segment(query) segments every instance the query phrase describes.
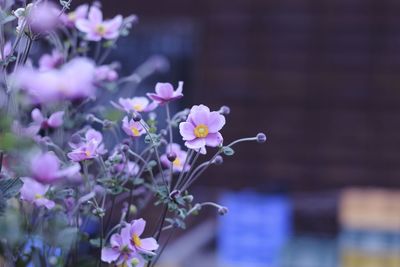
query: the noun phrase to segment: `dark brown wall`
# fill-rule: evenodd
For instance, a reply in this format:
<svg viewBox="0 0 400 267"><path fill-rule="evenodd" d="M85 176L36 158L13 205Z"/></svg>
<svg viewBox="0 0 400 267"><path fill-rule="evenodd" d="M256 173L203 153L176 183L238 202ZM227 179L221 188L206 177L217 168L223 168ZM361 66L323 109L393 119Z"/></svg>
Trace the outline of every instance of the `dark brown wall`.
<svg viewBox="0 0 400 267"><path fill-rule="evenodd" d="M138 13L142 23L182 18L192 21L199 30L199 47L194 66L194 80L190 89L189 104L206 103L215 108L225 104L233 109L223 133L227 141L242 136L249 136L264 130L269 136L269 143L262 145L251 144L238 147L236 156L226 160L226 164L219 169L208 172L210 178L199 183L220 186L256 186L260 188L271 188L280 187L292 190L312 190L340 187L344 185L365 185L400 186L400 0L251 0L233 1L203 0L199 1L177 0L171 1L141 0L125 1L103 1L104 8L111 13Z"/></svg>

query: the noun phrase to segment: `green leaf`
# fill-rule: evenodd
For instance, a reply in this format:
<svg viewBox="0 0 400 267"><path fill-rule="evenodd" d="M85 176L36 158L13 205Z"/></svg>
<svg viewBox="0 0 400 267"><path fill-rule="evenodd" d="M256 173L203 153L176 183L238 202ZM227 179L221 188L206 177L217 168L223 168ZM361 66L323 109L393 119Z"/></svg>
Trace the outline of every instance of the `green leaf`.
<svg viewBox="0 0 400 267"><path fill-rule="evenodd" d="M235 152L234 151L231 147L226 146L222 148L223 153L227 156L231 156L234 155Z"/></svg>

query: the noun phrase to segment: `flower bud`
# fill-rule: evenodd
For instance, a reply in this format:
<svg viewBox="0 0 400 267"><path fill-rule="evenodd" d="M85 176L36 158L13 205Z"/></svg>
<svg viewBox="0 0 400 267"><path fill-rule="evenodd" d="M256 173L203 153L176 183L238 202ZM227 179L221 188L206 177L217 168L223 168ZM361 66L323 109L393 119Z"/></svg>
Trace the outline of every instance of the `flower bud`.
<svg viewBox="0 0 400 267"><path fill-rule="evenodd" d="M134 214L133 215L137 213L137 207L135 205L131 204L129 208L129 209L130 214Z"/></svg>
<svg viewBox="0 0 400 267"><path fill-rule="evenodd" d="M167 158L170 162L174 162L176 160L177 156L175 152L171 152L167 153Z"/></svg>
<svg viewBox="0 0 400 267"><path fill-rule="evenodd" d="M81 143L82 140L81 139L80 135L75 133L75 134L72 135L70 139L70 142L74 144L78 144Z"/></svg>
<svg viewBox="0 0 400 267"><path fill-rule="evenodd" d="M164 129L162 129L161 131L160 129L160 134L165 136L169 133Z"/></svg>
<svg viewBox="0 0 400 267"><path fill-rule="evenodd" d="M218 157L217 155L213 161L213 163L217 165L221 165L223 163L223 159L222 156L218 155Z"/></svg>
<svg viewBox="0 0 400 267"><path fill-rule="evenodd" d="M93 122L95 120L95 116L93 114L89 114L86 116L86 120L89 122Z"/></svg>
<svg viewBox="0 0 400 267"><path fill-rule="evenodd" d="M132 119L136 122L138 122L142 120L142 117L139 113L135 112L132 114Z"/></svg>
<svg viewBox="0 0 400 267"><path fill-rule="evenodd" d="M221 206L218 210L218 214L222 216L223 215L225 215L228 211L229 210L225 207Z"/></svg>
<svg viewBox="0 0 400 267"><path fill-rule="evenodd" d="M230 114L230 108L227 106L222 106L219 111L221 114L226 115Z"/></svg>
<svg viewBox="0 0 400 267"><path fill-rule="evenodd" d="M264 133L258 133L256 137L257 137L257 141L258 143L262 143L266 142L267 137L266 136Z"/></svg>
<svg viewBox="0 0 400 267"><path fill-rule="evenodd" d="M103 123L103 127L108 129L112 128L113 124L113 122L108 120L104 120Z"/></svg>
<svg viewBox="0 0 400 267"><path fill-rule="evenodd" d="M125 144L122 144L121 147L121 151L123 152L127 152L129 150L129 146Z"/></svg>
<svg viewBox="0 0 400 267"><path fill-rule="evenodd" d="M172 199L175 199L180 196L181 193L180 190L174 190L170 193L169 197Z"/></svg>

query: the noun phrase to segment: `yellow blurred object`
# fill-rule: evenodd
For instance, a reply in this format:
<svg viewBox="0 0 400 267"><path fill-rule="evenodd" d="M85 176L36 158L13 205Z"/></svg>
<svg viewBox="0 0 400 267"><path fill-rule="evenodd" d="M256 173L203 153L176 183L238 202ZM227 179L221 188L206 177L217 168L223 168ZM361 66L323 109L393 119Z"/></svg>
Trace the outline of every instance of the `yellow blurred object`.
<svg viewBox="0 0 400 267"><path fill-rule="evenodd" d="M372 253L368 253L357 251L344 251L341 258L342 262L342 267L400 267L400 256L397 252L377 254Z"/></svg>

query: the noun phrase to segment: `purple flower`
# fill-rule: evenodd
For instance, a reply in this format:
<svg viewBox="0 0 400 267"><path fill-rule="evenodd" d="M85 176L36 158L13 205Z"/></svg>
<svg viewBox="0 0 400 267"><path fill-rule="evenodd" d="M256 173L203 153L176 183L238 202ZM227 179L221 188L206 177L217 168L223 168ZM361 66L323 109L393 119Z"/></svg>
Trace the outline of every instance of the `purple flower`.
<svg viewBox="0 0 400 267"><path fill-rule="evenodd" d="M55 29L59 25L60 21L59 15L61 11L58 8L54 3L48 2L37 2L29 12L28 17L28 23L32 30L36 32L41 33L47 32Z"/></svg>
<svg viewBox="0 0 400 267"><path fill-rule="evenodd" d="M103 38L108 40L117 38L119 34L119 31L123 21L122 15L118 15L110 20L103 20L103 15L100 9L96 6L92 6L89 11L88 19L81 18L76 21L76 27L82 32L86 33L86 39L92 41L99 41Z"/></svg>
<svg viewBox="0 0 400 267"><path fill-rule="evenodd" d="M47 152L45 153L36 155L31 161L31 168L32 178L41 183L45 184L49 184L57 182L62 178L69 178L74 176L80 171L80 167L78 164L74 164L61 170L59 159L55 156L53 152Z"/></svg>
<svg viewBox="0 0 400 267"><path fill-rule="evenodd" d="M113 263L118 266L137 267L143 267L145 262L142 256L135 251L134 247L132 247L130 240L130 236L118 234L117 233L112 235L110 239L110 243L111 247L106 247L102 248L101 255L101 260L108 263Z"/></svg>
<svg viewBox="0 0 400 267"><path fill-rule="evenodd" d="M116 107L126 111L127 112L149 112L157 108L158 104L155 102L150 103L149 99L145 97L134 97L132 98L119 98L119 102L120 106L116 106Z"/></svg>
<svg viewBox="0 0 400 267"><path fill-rule="evenodd" d="M184 141L186 146L191 149L198 150L202 153L206 153L205 146L215 147L221 144L223 140L222 136L219 132L225 124L225 117L217 112L210 112L209 108L203 105L193 106L189 114L187 121L180 123L179 128Z"/></svg>
<svg viewBox="0 0 400 267"><path fill-rule="evenodd" d="M24 89L34 102L41 103L46 103L54 101L67 100L72 100L82 98L90 97L94 96L95 89L94 84L95 65L92 61L86 58L75 58L62 66L60 69L54 69L46 71L39 71L25 66L17 71L15 78L19 85Z"/></svg>
<svg viewBox="0 0 400 267"><path fill-rule="evenodd" d="M183 82L179 82L178 88L174 92L173 86L169 83L157 83L155 89L156 93L148 93L147 96L159 104L164 104L170 101L172 101L180 98L183 97L182 91L183 87Z"/></svg>
<svg viewBox="0 0 400 267"><path fill-rule="evenodd" d="M130 120L129 121L127 116L125 116L122 121L122 128L123 130L127 135L135 138L140 136L145 133L145 129L143 127L140 123L133 120L133 119Z"/></svg>
<svg viewBox="0 0 400 267"><path fill-rule="evenodd" d="M84 4L79 6L73 11L67 14L63 14L61 15L61 19L65 26L69 27L67 28L72 28L74 27L77 20L80 19L85 19L87 16L89 7L88 4Z"/></svg>
<svg viewBox="0 0 400 267"><path fill-rule="evenodd" d="M20 179L23 181L23 185L20 190L21 198L23 200L33 204L38 207L46 207L47 209L51 209L55 206L54 202L46 198L45 195L50 187L48 185L44 185L28 177L24 177Z"/></svg>
<svg viewBox="0 0 400 267"><path fill-rule="evenodd" d="M84 141L77 144L73 143L68 143L74 150L66 155L73 161L77 162L90 159L96 158L97 156L105 154L107 152L102 143L103 137L101 133L93 129L90 129L86 132Z"/></svg>
<svg viewBox="0 0 400 267"><path fill-rule="evenodd" d="M51 114L49 118L45 118L39 109L35 108L31 113L31 116L33 120L33 125L39 125L41 129L42 128L46 129L47 128L55 128L59 127L63 124L63 120L64 112L62 111L56 112L52 114Z"/></svg>
<svg viewBox="0 0 400 267"><path fill-rule="evenodd" d="M165 166L164 167L168 168L172 165L168 158L167 154L169 153L173 153L176 155L176 159L172 162L173 170L173 171L178 172L182 172L183 170L184 164L186 160L187 156L187 152L182 150L181 149L180 145L178 144L172 143L174 144L169 144L166 149L166 153L160 156L161 163ZM185 172L189 170L191 166L187 164L185 168Z"/></svg>
<svg viewBox="0 0 400 267"><path fill-rule="evenodd" d="M57 68L63 64L64 62L64 57L62 53L56 50L53 50L51 54L44 54L39 60L39 70L42 71L47 71L52 69Z"/></svg>
<svg viewBox="0 0 400 267"><path fill-rule="evenodd" d="M129 161L125 163L122 163L115 165L115 170L118 172L122 172L122 171L129 176L133 177L137 175L139 172L139 165L134 162L130 161Z"/></svg>
<svg viewBox="0 0 400 267"><path fill-rule="evenodd" d="M12 50L12 46L10 41L9 41L5 43L3 51L3 54L0 53L0 60L4 60L10 55Z"/></svg>
<svg viewBox="0 0 400 267"><path fill-rule="evenodd" d="M133 220L128 226L124 227L121 231L121 235L125 237L127 236L130 240L131 245L138 251L145 254L152 255L156 255L153 251L157 250L159 246L154 238L147 238L141 239L140 237L144 231L146 224L145 220L141 219L137 219L139 220Z"/></svg>
<svg viewBox="0 0 400 267"><path fill-rule="evenodd" d="M101 65L103 66L98 66L95 71L95 80L98 82L106 81L109 82L116 81L114 80L118 79L118 75L116 71L111 67L108 65Z"/></svg>

